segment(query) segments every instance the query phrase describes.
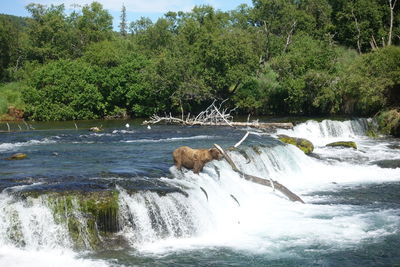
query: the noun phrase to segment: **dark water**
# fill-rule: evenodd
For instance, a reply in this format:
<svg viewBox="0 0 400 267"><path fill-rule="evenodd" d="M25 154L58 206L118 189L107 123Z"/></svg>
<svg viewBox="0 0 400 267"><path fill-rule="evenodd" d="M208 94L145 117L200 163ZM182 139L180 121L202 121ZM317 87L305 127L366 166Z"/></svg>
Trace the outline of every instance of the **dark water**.
<svg viewBox="0 0 400 267"><path fill-rule="evenodd" d="M227 128L160 126L152 126L150 130L134 121L95 121L85 123L82 130L71 128L71 122L51 124L34 124L35 131L21 131L0 134L0 158L6 158L17 152L22 152L28 154L28 159L19 161L0 160L0 187L8 186L13 182L26 183L24 182L44 181L48 183L65 182L70 186L87 186L79 183L96 183L95 179L100 179L114 177L125 177L141 179L158 178L162 176L169 176L169 168L173 165L172 156L172 151L180 146L191 146L197 148L210 148L215 143L225 146L230 146L239 140L245 132L241 130ZM105 130L98 133L89 132L88 127L102 124ZM126 122L130 124L129 128L125 127ZM258 138L253 138L255 142Z"/></svg>
<svg viewBox="0 0 400 267"><path fill-rule="evenodd" d="M207 148L216 143L224 147L232 146L244 136L245 130L225 127L202 127L152 126L150 130L135 121L93 121L89 122L78 122L78 130L71 122L59 123L42 123L31 124L36 130L0 133L0 158L6 158L17 152L23 152L29 156L26 160L14 161L0 160L0 190L20 185L31 185L29 189L58 191L75 189L92 190L103 190L117 185L142 190L167 190L173 187L169 184L164 182L161 177L173 178L170 169L173 164L171 152L176 148L185 145L197 148ZM340 184L336 189L313 190L303 195L320 210L336 208L349 214L355 214L367 222L371 222L366 232L379 232L381 228L390 233L373 235L353 243L341 245L340 241L341 235L336 236L330 230L335 228L326 228L329 238L303 243L295 243L295 237L293 246L289 245L274 247L266 251L265 244L260 243L260 252L256 249L233 248L228 245L206 245L166 250L162 252L143 251L134 247L116 250L104 250L81 253L80 257L92 260L99 260L113 266L321 266L400 266L400 221L388 224L381 213L400 218L400 169L392 168L388 173L386 168L382 168L383 175L390 175L391 179L380 182L354 184ZM400 143L397 139L384 138L377 140L362 138L360 151L328 150L322 147L316 150L316 161L333 167L347 161L349 170L354 166L380 168L374 163L378 160L397 160L400 156L400 151L395 148ZM275 139L267 135L251 135L246 142L246 146L258 145L277 146L282 145ZM333 221L342 215L330 212L309 217L325 221ZM101 125L105 130L98 133L89 132L88 127ZM283 242L290 241L292 237L282 236L279 240ZM327 225L319 225L318 221L314 226L316 230ZM332 246L329 242L340 244ZM129 129L124 125L130 123Z"/></svg>

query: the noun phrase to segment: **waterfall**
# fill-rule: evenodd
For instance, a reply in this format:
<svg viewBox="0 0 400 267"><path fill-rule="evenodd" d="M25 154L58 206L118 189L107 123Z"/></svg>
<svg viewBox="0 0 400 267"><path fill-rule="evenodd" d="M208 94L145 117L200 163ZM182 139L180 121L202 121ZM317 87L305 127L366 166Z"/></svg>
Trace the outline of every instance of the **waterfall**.
<svg viewBox="0 0 400 267"><path fill-rule="evenodd" d="M343 121L325 120L318 122L313 120L309 120L303 123L296 125L293 129L287 130L278 130L276 134L285 134L291 136L303 138L310 140L317 145L340 140L352 140L360 137L365 136L370 124L373 123L373 119L362 119L349 120Z"/></svg>
<svg viewBox="0 0 400 267"><path fill-rule="evenodd" d="M179 171L174 167L169 168L173 178L159 177L159 181L181 189L185 194L176 191L166 194L150 191L130 191L121 185L111 190L86 193L47 193L40 195L18 194L18 188L4 191L0 195L0 241L2 246L35 250L58 249L71 251L75 249L94 250L100 248L115 248L127 246L138 250L155 252L173 248L189 248L207 246L226 246L254 250L260 249L264 252L272 253L282 248L305 242L336 242L339 248L374 236L375 229L371 218L377 218L387 225L387 234L398 221L398 216L390 216L382 211L374 211L361 215L357 209L343 206L331 207L290 202L286 197L268 187L261 186L242 179L224 160L209 162L198 176L189 170ZM277 144L241 146L239 149L228 152L237 165L243 172L264 178L277 180L303 197L306 202L311 203L316 200L307 193L317 190L330 190L337 187L337 183L350 185L362 181L390 181L399 179L395 170L383 170L375 166L354 166L346 163L328 164L309 157L293 146ZM363 122L346 122L336 123L328 121L322 123L308 122L293 130L316 127L320 128L319 135L340 136L362 134L365 129ZM334 238L324 233L324 229L335 233ZM315 225L321 226L321 230L316 230ZM352 234L347 233L351 228Z"/></svg>

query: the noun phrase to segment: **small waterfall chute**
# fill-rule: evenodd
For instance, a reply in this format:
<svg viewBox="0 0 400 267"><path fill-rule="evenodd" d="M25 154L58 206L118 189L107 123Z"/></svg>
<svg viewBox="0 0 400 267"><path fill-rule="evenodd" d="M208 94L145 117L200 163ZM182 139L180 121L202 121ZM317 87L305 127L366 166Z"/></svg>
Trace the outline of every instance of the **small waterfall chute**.
<svg viewBox="0 0 400 267"><path fill-rule="evenodd" d="M290 200L294 202L299 201L297 202L305 203L300 197L281 184L279 182L265 179L255 176L244 173L240 170L238 168L231 158L230 157L222 148L222 147L217 144L214 144L214 148L215 146L223 155L226 160L231 166L234 171L240 174L240 176L249 181L274 188L283 194L290 199Z"/></svg>

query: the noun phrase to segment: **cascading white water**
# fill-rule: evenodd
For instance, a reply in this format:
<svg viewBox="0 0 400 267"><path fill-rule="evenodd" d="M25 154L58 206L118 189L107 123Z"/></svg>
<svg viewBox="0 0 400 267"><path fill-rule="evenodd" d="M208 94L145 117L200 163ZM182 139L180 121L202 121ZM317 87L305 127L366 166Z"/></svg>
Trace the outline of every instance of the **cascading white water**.
<svg viewBox="0 0 400 267"><path fill-rule="evenodd" d="M244 180L223 161L214 161L206 166L203 172L198 175L189 170L182 174L172 166L171 171L176 178L171 180L166 178L162 180L185 189L190 194L187 198L178 193L160 196L155 193L145 192L130 196L122 191L120 195L121 215L126 223L122 234L140 251L153 253L179 249L189 249L214 246L226 246L255 251L259 250L270 253L296 245L326 244L332 249L351 245L365 239L392 233L399 223L398 216L386 211L364 211L351 206L333 206L293 203L277 192L273 192L272 188L261 186ZM318 190L328 190L367 182L398 181L400 178L397 170L383 170L375 166L354 166L344 163L332 166L307 156L295 147L278 145L271 147L246 147L242 153L230 152L233 159L244 172L266 178L277 180L299 194L309 203L318 200L318 196L308 196L304 194ZM378 227L374 224L378 220L384 223Z"/></svg>
<svg viewBox="0 0 400 267"><path fill-rule="evenodd" d="M315 144L319 145L320 144L322 145L331 142L339 140L352 140L361 136L365 136L368 129L368 125L373 121L370 119L364 119L360 119L343 121L325 120L319 122L312 120L296 125L293 129L287 130L283 130L281 129L277 131L277 134L285 134L291 136L309 139Z"/></svg>
<svg viewBox="0 0 400 267"><path fill-rule="evenodd" d="M53 211L48 205L46 197L42 196L37 198L28 198L25 202L10 196L6 193L2 193L0 196L0 266L54 266L56 262L58 266L107 266L106 262L80 259L77 258L79 255L72 251L73 245L67 228L65 224L56 223L54 216Z"/></svg>
<svg viewBox="0 0 400 267"><path fill-rule="evenodd" d="M308 204L293 203L271 188L245 181L224 161L214 161L207 164L203 172L197 175L190 171L179 172L174 166L170 170L174 179L159 178L164 182L180 188L189 194L173 193L162 195L147 191L131 193L119 188L119 222L122 228L117 235L123 236L131 246L142 253L153 253L197 248L226 247L267 254L272 258L285 256L286 251L293 247L306 248L314 245L331 250L347 248L364 240L372 240L394 233L399 227L399 212L388 210L376 210L349 205L325 205L313 204L325 197L308 194L326 190L333 191L362 184L400 181L399 169L383 169L373 165L321 161L307 156L294 146L279 144L267 147L240 145L241 151L229 152L233 160L243 172L268 179L277 180L302 197ZM52 255L59 256L69 265L84 266L107 263L76 259L67 225L57 222L51 208L45 197L29 198L25 201L15 199L2 192L0 196L0 264L8 263L16 257L25 258L33 261L47 251ZM331 139L356 138L365 134L366 120L341 122L325 121L321 123L309 122L296 126L292 132L284 131L278 132L305 138L325 144ZM80 234L85 242L85 223L87 219L81 215L77 205L75 218L80 218ZM46 267L46 262L39 262Z"/></svg>

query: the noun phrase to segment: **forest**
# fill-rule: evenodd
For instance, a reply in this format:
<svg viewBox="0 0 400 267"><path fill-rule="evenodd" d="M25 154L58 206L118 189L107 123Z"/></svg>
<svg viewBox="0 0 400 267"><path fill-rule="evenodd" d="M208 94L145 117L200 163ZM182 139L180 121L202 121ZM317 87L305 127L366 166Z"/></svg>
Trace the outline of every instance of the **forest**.
<svg viewBox="0 0 400 267"><path fill-rule="evenodd" d="M42 121L59 120L79 120L105 118L145 117L155 114L197 113L216 100L227 100L226 104L242 115L301 115L305 116L334 115L373 116L379 111L397 108L400 102L400 14L396 0L253 0L253 6L241 5L229 12L217 10L207 5L194 7L190 12L168 12L156 21L144 17L132 22L127 21L125 6L121 7L119 30L115 31L112 24L113 18L98 1L71 11L63 5L50 5L30 4L26 6L30 17L17 17L4 14L0 16L0 114L6 114L11 107L22 111L25 119Z"/></svg>

